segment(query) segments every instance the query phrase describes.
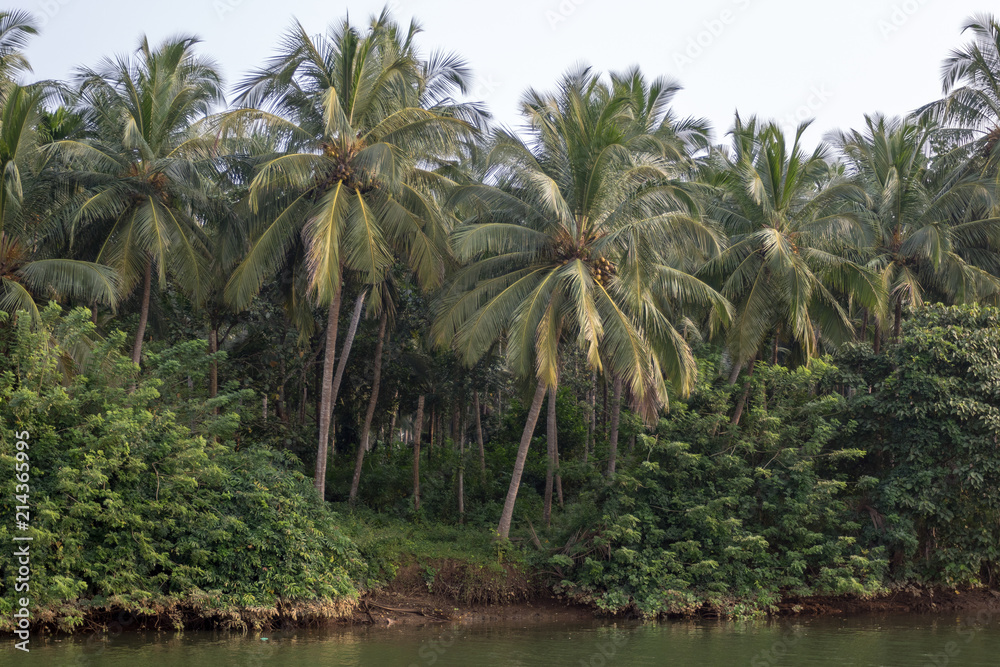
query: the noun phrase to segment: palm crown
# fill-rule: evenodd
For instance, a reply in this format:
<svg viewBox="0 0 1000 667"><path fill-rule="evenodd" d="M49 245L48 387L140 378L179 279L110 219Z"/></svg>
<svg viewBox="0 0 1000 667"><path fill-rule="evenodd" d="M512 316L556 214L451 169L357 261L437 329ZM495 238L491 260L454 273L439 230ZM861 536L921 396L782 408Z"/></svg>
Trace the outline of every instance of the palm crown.
<svg viewBox="0 0 1000 667"><path fill-rule="evenodd" d="M695 369L690 351L670 319L671 306L682 302L713 306L725 314L724 300L674 262L682 247L693 257L710 255L718 248L714 231L697 218L697 207L684 186L675 180L683 169L691 140L701 136L692 122L674 122L666 107L677 87L661 79L647 84L636 70L613 76L608 84L587 69L569 74L554 97L529 90L522 105L530 126L531 142L526 144L507 131L496 133L487 174L494 184L457 186L450 203L467 220L454 234L453 247L458 259L469 263L447 288L434 332L439 341L453 341L467 363L473 363L503 336L512 370L524 377L537 376L550 387L557 383L560 340L577 340L593 369L624 377L635 400L654 413L667 397L663 371L681 393L692 385Z"/></svg>
<svg viewBox="0 0 1000 667"><path fill-rule="evenodd" d="M752 118L745 122L737 115L730 153L718 152L704 178L717 188L712 215L723 223L730 241L719 257L707 263L702 272L713 279L737 310L728 334L728 348L737 362L751 360L770 337L786 336L807 358L814 353L820 332L835 340L845 340L854 328L839 296L845 296L879 314L884 310L885 294L878 276L858 263L860 255L851 251L861 242L865 229L842 203L854 186L832 173L824 146L809 154L799 145L806 123L799 126L790 142L778 126Z"/></svg>

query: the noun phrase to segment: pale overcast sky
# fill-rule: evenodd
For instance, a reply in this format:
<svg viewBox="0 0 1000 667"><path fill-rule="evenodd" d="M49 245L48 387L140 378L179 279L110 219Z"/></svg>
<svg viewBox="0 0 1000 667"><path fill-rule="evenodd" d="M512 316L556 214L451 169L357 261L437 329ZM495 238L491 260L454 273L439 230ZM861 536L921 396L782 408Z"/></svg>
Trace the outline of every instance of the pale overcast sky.
<svg viewBox="0 0 1000 667"><path fill-rule="evenodd" d="M959 29L967 15L992 9L989 2L960 0L850 0L811 2L804 0L704 0L697 2L618 0L512 0L486 3L467 0L396 0L390 4L401 21L417 16L425 30L421 43L425 50L441 47L464 55L478 76L477 98L484 99L500 122L516 125L518 97L529 86L549 90L564 71L581 60L605 71L638 64L648 76L664 75L678 79L684 87L674 106L680 114L708 117L720 138L731 125L734 110L790 122L798 115L817 119L807 138L815 142L829 129L859 126L866 112L904 113L940 95L940 64L950 50L964 41ZM101 56L132 50L143 32L155 42L178 32L193 33L204 39L204 52L217 59L230 83L270 54L282 33L296 17L314 34L349 13L360 23L384 5L384 1L236 0L173 0L165 3L130 0L19 0L4 4L35 12L43 28L27 50L36 78L67 78L76 64L94 64Z"/></svg>

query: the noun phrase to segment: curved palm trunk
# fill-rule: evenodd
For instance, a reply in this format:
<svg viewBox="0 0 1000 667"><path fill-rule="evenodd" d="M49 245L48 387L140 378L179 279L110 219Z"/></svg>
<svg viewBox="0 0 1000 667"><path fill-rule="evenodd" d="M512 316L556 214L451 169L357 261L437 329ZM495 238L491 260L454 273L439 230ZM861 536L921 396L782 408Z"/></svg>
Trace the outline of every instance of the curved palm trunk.
<svg viewBox="0 0 1000 667"><path fill-rule="evenodd" d="M728 383L730 386L735 384L741 371L743 367L743 363L734 363L729 377L728 379Z"/></svg>
<svg viewBox="0 0 1000 667"><path fill-rule="evenodd" d="M143 291L139 321L134 342L132 357L133 363L140 365L142 346L145 332L147 324L150 304L151 292L152 259L148 257L145 269L143 283Z"/></svg>
<svg viewBox="0 0 1000 667"><path fill-rule="evenodd" d="M546 392L545 380L540 380L537 386L522 435L513 470L512 477L497 530L498 538L508 540L515 503L525 462L532 437Z"/></svg>
<svg viewBox="0 0 1000 667"><path fill-rule="evenodd" d="M317 457L314 481L314 485L321 500L325 498L325 484L329 435L332 412L332 395L335 355L338 323L341 300L341 284L337 288L329 307L324 359L317 418L319 428Z"/></svg>
<svg viewBox="0 0 1000 667"><path fill-rule="evenodd" d="M342 348L335 375L333 379L330 410L332 411L339 393L339 389L345 372L346 366L360 320L367 291L363 291L357 298L355 304L347 333Z"/></svg>
<svg viewBox="0 0 1000 667"><path fill-rule="evenodd" d="M485 452L481 416L481 409L478 390L473 394L476 423L476 437L479 453L481 473L485 476L486 470Z"/></svg>
<svg viewBox="0 0 1000 667"><path fill-rule="evenodd" d="M377 342L374 354L374 365L371 394L361 434L356 463L349 495L349 503L353 506L356 501L364 457L369 447L369 440L372 421L378 400L379 392L382 360L387 321L387 313L384 308L380 318Z"/></svg>
<svg viewBox="0 0 1000 667"><path fill-rule="evenodd" d="M547 464L543 511L543 520L547 527L550 525L554 478L556 463L556 440L557 436L556 419L556 390L554 386L548 389L547 412Z"/></svg>
<svg viewBox="0 0 1000 667"><path fill-rule="evenodd" d="M418 398L417 408L416 423L414 427L414 447L413 470L413 487L414 509L419 511L420 505L420 453L421 437L423 428L425 401L425 395L421 394Z"/></svg>
<svg viewBox="0 0 1000 667"><path fill-rule="evenodd" d="M619 432L619 426L621 406L622 384L622 380L621 376L616 374L614 380L613 398L612 399L611 429L609 437L609 459L607 471L607 476L610 477L614 475L616 470L616 463Z"/></svg>

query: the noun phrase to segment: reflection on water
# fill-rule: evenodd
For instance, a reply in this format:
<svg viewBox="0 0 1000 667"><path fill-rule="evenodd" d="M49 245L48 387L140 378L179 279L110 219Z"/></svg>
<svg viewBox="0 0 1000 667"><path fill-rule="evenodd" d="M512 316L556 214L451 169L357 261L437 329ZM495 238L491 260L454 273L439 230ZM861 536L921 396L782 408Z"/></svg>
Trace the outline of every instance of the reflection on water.
<svg viewBox="0 0 1000 667"><path fill-rule="evenodd" d="M437 624L414 627L360 627L310 631L273 631L260 636L197 632L181 633L124 633L108 637L33 639L30 654L14 650L12 640L0 649L0 664L28 667L184 667L335 666L394 667L505 666L518 667L560 665L595 667L658 665L713 665L754 667L828 665L885 666L1000 666L1000 614L981 613L962 616L891 615L844 618L808 618L747 622L675 622L655 624L597 621L585 625L523 624L477 625Z"/></svg>

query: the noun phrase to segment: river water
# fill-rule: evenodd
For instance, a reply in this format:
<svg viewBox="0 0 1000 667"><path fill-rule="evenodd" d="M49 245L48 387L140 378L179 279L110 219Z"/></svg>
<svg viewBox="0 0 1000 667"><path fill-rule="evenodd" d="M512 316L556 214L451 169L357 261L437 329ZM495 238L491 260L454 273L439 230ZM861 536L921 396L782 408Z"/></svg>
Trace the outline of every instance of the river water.
<svg viewBox="0 0 1000 667"><path fill-rule="evenodd" d="M584 624L436 624L421 626L282 631L253 635L202 632L172 633L122 633L102 636L32 639L30 653L15 650L9 637L0 648L0 665L24 667L228 667L291 666L435 667L550 666L597 667L657 665L748 667L823 665L888 666L1000 666L1000 615L982 612L977 615L893 615L736 622L690 622L646 623L596 621Z"/></svg>

